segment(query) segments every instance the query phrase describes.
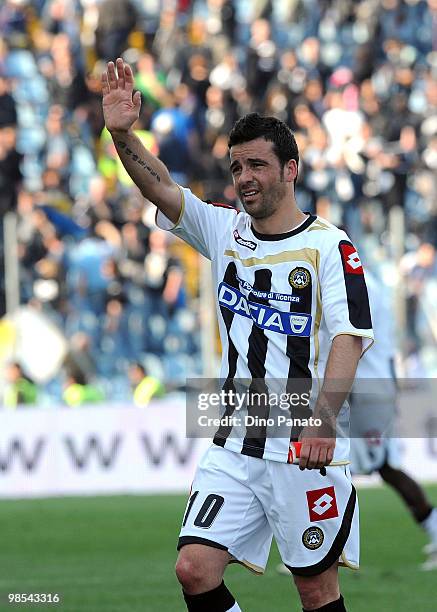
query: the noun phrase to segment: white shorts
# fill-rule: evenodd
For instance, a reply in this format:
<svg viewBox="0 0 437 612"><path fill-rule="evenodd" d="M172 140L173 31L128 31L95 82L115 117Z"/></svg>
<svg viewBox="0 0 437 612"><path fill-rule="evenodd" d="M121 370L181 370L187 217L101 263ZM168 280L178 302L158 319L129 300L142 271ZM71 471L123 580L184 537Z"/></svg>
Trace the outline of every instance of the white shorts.
<svg viewBox="0 0 437 612"><path fill-rule="evenodd" d="M347 466L326 467L327 476L322 476L319 470L301 470L295 465L241 455L213 444L201 459L193 482L179 538L178 549L188 544L199 543L228 551L235 560L257 573L263 573L268 559L273 534L283 561L295 575L312 576L322 573L338 560L342 564L357 570L359 562L359 528L358 503Z"/></svg>

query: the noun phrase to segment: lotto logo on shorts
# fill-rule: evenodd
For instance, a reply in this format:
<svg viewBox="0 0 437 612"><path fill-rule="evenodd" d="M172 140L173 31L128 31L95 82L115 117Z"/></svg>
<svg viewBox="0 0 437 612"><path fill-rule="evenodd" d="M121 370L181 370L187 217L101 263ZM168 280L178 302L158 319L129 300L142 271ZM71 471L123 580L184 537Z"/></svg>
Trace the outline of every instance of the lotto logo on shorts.
<svg viewBox="0 0 437 612"><path fill-rule="evenodd" d="M339 517L336 500L334 486L330 486L322 489L307 491L306 494L308 503L309 517L311 522L324 520Z"/></svg>
<svg viewBox="0 0 437 612"><path fill-rule="evenodd" d="M340 243L340 248L343 261L344 268L346 273L353 274L363 274L363 270L360 258L356 249L351 243L345 241Z"/></svg>

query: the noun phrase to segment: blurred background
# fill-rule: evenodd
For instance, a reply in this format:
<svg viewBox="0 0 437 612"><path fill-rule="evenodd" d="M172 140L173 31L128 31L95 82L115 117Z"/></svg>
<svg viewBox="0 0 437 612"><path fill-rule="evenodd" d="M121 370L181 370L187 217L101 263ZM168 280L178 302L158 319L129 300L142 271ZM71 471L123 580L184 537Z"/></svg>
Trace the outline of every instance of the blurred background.
<svg viewBox="0 0 437 612"><path fill-rule="evenodd" d="M393 291L400 371L404 376L433 376L437 371L437 294L435 249L437 242L437 60L436 37L437 3L433 0L322 0L3 0L0 10L0 202L2 251L0 301L0 357L4 363L18 362L23 374L38 386L33 400L42 406L64 401L65 388L72 382L98 386L101 399L130 400L129 364L138 362L170 389L183 388L187 376L214 375L219 347L215 340L207 268L194 251L154 227L154 207L144 201L121 166L104 125L101 108L100 77L106 61L122 55L132 65L144 103L136 130L146 146L167 164L174 179L202 197L238 206L228 171L227 135L237 117L252 110L276 116L288 123L296 134L301 160L296 193L299 206L347 228L368 268Z"/></svg>
<svg viewBox="0 0 437 612"><path fill-rule="evenodd" d="M136 131L147 148L164 160L174 179L201 197L238 207L228 167L227 135L235 120L250 110L282 118L295 132L301 159L296 191L298 206L345 227L392 305L398 374L412 384L402 395L405 411L414 417L417 439L403 439L403 464L419 478L437 482L437 419L431 409L436 396L419 399L418 380L437 376L437 0L0 0L0 514L2 530L0 609L4 592L61 592L66 612L180 610L183 606L172 570L177 532L195 466L208 441L185 438L185 390L187 377L216 377L219 351L208 263L186 245L155 227L153 204L145 202L121 166L102 118L100 76L107 62L121 55L133 68L143 103ZM343 576L343 591L356 612L371 609L435 611L435 576L418 571L424 537L389 490L377 489L360 492L365 547L360 577ZM266 581L251 579L238 567L226 574L244 609L264 610L267 596L272 610L290 610L281 577L268 568ZM437 487L428 490L436 501Z"/></svg>

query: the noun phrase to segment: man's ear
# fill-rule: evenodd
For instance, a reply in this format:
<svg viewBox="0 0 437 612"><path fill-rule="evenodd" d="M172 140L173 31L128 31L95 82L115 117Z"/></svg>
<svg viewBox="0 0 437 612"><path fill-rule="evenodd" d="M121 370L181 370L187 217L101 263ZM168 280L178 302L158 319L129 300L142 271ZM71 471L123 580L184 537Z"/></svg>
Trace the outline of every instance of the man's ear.
<svg viewBox="0 0 437 612"><path fill-rule="evenodd" d="M291 159L286 162L285 166L285 170L284 174L286 182L294 182L297 176L298 172L298 168L297 163L295 160Z"/></svg>

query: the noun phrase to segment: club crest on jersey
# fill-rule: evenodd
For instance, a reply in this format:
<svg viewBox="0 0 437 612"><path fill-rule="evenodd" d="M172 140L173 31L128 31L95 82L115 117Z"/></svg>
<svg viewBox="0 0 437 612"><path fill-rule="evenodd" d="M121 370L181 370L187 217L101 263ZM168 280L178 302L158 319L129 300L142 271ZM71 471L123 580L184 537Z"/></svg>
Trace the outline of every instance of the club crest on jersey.
<svg viewBox="0 0 437 612"><path fill-rule="evenodd" d="M242 246L246 247L252 250L256 250L257 244L249 240L243 239L239 234L238 230L234 230L233 233L235 241Z"/></svg>
<svg viewBox="0 0 437 612"><path fill-rule="evenodd" d="M324 534L322 530L318 527L309 527L303 532L302 537L302 542L305 547L310 550L314 550L320 548L324 541Z"/></svg>
<svg viewBox="0 0 437 612"><path fill-rule="evenodd" d="M309 337L310 335L312 320L312 316L302 313L294 313L281 311L268 305L261 304L257 302L251 301L240 291L226 283L222 282L218 288L218 299L220 306L224 307L238 315L251 319L257 327L282 334L303 337Z"/></svg>
<svg viewBox="0 0 437 612"><path fill-rule="evenodd" d="M339 517L334 486L330 486L322 489L312 490L306 492L310 521L313 522Z"/></svg>
<svg viewBox="0 0 437 612"><path fill-rule="evenodd" d="M309 271L306 269L301 267L297 267L291 271L288 277L288 281L291 286L296 289L302 289L308 286L310 282L311 278Z"/></svg>

